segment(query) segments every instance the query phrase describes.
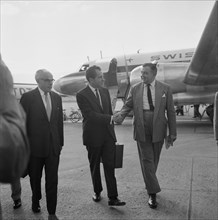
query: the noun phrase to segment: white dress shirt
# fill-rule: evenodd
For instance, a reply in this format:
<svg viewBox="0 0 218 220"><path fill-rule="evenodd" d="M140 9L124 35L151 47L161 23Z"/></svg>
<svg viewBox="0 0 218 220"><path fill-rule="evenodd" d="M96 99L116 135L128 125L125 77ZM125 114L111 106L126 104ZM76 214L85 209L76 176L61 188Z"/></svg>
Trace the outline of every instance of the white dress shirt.
<svg viewBox="0 0 218 220"><path fill-rule="evenodd" d="M47 109L47 107L45 97L45 92L38 87L38 89L42 98L44 106L45 106L45 109ZM50 93L47 94L51 109L52 111L52 107L51 100Z"/></svg>
<svg viewBox="0 0 218 220"><path fill-rule="evenodd" d="M143 110L149 110L150 108L148 100L147 91L147 86L148 85L144 84L143 99ZM152 99L153 106L155 107L155 79L151 84L150 82L150 87Z"/></svg>
<svg viewBox="0 0 218 220"><path fill-rule="evenodd" d="M88 85L94 94L97 99L96 94L96 88L93 88L89 83ZM102 108L102 103L101 96L99 92L99 89L97 89L98 95L99 95L100 103L100 104Z"/></svg>

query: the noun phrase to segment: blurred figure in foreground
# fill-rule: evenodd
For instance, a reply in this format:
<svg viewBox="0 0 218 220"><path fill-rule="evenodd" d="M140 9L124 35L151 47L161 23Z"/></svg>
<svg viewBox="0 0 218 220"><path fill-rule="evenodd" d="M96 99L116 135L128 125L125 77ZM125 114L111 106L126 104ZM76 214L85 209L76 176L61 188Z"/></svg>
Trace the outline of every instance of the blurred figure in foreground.
<svg viewBox="0 0 218 220"><path fill-rule="evenodd" d="M218 92L216 92L214 102L214 122L213 120L214 131L215 139L217 143L217 147L218 145Z"/></svg>
<svg viewBox="0 0 218 220"><path fill-rule="evenodd" d="M21 198L20 200L21 192L20 178L26 169L29 157L29 148L25 125L25 113L13 94L13 79L10 71L7 67L2 60L0 54L0 183L11 183L12 193L12 197L14 201L14 209L21 207Z"/></svg>
<svg viewBox="0 0 218 220"><path fill-rule="evenodd" d="M14 204L13 208L16 209L20 208L22 204L21 199L21 182L19 177L18 179L17 179L13 181L12 180L11 187L11 193L12 191L11 198L13 199L14 203Z"/></svg>

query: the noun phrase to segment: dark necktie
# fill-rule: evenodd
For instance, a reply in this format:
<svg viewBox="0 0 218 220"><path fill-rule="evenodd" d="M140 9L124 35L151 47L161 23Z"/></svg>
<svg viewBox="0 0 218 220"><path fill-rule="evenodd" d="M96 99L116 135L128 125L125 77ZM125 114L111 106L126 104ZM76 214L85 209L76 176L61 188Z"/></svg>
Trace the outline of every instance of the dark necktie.
<svg viewBox="0 0 218 220"><path fill-rule="evenodd" d="M152 111L154 110L154 108L152 100L151 92L150 87L152 85L148 84L147 85L147 92L148 100L151 112Z"/></svg>
<svg viewBox="0 0 218 220"><path fill-rule="evenodd" d="M100 98L98 93L98 89L95 89L96 97L99 104L101 106Z"/></svg>
<svg viewBox="0 0 218 220"><path fill-rule="evenodd" d="M51 111L51 106L49 100L48 93L45 93L45 97L46 107L46 111L48 118L49 122L50 121Z"/></svg>

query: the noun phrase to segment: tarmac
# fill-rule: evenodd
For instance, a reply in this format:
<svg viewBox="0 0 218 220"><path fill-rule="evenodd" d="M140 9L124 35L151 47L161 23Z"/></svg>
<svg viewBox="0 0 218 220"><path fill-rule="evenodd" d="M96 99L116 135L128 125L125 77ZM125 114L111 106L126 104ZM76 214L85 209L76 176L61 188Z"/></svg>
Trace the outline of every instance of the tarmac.
<svg viewBox="0 0 218 220"><path fill-rule="evenodd" d="M152 220L157 219L166 220L170 219L187 220L207 220L218 219L217 175L217 147L214 137L212 124L205 115L202 120L192 118L189 113L184 116L177 116L177 128L178 136L174 145L167 150L163 147L158 169L157 174L162 191L157 195L158 209L150 209L147 204L148 196L146 192L139 161L136 143L133 139L132 122L132 118L127 118L122 125L116 125L115 128L118 142L124 144L123 168L116 170L116 174L119 196L120 199L126 202L126 205L122 207L109 207L108 202L103 170L102 171L102 178L103 186L102 199L98 204L92 201L93 190L92 186L86 149L82 144L82 126L81 122L76 123L66 122L64 126L65 134L65 144L62 151L59 170L58 202L57 207L57 217L61 220L69 220L73 219L77 220L116 220L120 219L133 220ZM22 206L18 210L14 210L11 195L10 185L1 183L0 188L1 211L0 219L8 220L13 219L29 219L33 220L40 219L48 219L48 215L46 207L44 174L42 180L42 188L41 213L35 215L31 210L31 191L28 177L21 179L22 189Z"/></svg>

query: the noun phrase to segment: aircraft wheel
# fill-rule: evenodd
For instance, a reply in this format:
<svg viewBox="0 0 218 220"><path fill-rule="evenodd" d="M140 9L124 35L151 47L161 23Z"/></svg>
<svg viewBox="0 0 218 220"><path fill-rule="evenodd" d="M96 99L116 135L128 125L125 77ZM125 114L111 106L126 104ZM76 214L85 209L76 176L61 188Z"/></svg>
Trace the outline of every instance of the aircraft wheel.
<svg viewBox="0 0 218 220"><path fill-rule="evenodd" d="M207 108L206 106L206 112L210 119L213 124L213 118L214 108L213 103L211 106L210 104Z"/></svg>

